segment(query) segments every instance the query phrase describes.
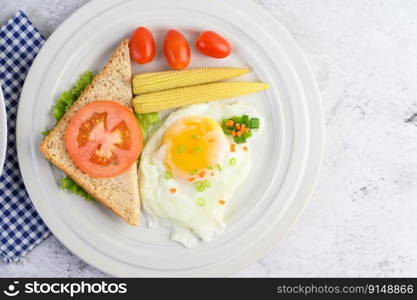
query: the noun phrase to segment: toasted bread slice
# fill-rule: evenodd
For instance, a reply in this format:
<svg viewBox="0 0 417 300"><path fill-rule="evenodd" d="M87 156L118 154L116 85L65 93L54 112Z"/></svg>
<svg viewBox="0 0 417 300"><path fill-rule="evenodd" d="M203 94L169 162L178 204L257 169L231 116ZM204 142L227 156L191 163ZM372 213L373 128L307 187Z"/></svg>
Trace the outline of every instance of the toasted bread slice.
<svg viewBox="0 0 417 300"><path fill-rule="evenodd" d="M127 172L116 177L108 178L94 178L89 176L82 172L73 162L67 153L64 138L67 126L73 115L83 106L88 103L98 100L113 100L126 106L131 107L132 94L131 85L132 70L128 45L128 40L124 40L113 53L109 61L100 72L95 77L93 81L83 92L67 113L63 117L53 130L44 138L40 145L40 150L45 156L50 161L64 172L100 203L106 207L129 224L138 226L139 222L139 213L140 209L138 183L137 170L137 166L135 162Z"/></svg>

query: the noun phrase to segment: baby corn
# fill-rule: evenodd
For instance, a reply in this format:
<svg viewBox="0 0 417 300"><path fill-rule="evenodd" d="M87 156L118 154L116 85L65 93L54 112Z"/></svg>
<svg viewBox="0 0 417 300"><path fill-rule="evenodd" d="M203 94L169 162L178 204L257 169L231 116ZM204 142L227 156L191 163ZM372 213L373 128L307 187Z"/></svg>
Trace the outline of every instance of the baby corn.
<svg viewBox="0 0 417 300"><path fill-rule="evenodd" d="M218 83L211 83L203 85L179 88L151 93L144 94L137 96L133 99L133 104L134 110L138 113L158 112L166 109L217 100L236 97L264 90L268 88L268 84L261 82L220 82Z"/></svg>
<svg viewBox="0 0 417 300"><path fill-rule="evenodd" d="M250 71L249 69L243 68L197 68L193 69L189 69L180 71L169 71L159 72L143 73L134 75L132 81L133 93L135 95L153 92L183 87L198 85L203 84L220 81L231 78L240 76Z"/></svg>

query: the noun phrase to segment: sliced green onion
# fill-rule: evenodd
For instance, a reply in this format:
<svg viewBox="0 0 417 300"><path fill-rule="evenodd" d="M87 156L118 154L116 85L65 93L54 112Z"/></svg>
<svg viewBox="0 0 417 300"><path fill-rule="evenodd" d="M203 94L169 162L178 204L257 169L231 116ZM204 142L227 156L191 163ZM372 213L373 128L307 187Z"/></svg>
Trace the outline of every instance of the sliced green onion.
<svg viewBox="0 0 417 300"><path fill-rule="evenodd" d="M249 124L250 129L258 129L260 125L260 121L259 118L251 118L250 121L250 126Z"/></svg>
<svg viewBox="0 0 417 300"><path fill-rule="evenodd" d="M235 165L237 160L235 159L237 158L230 158L229 160L229 164L230 166L234 166Z"/></svg>
<svg viewBox="0 0 417 300"><path fill-rule="evenodd" d="M211 187L211 182L207 179L203 181L203 184L205 188L207 188Z"/></svg>
<svg viewBox="0 0 417 300"><path fill-rule="evenodd" d="M241 123L242 117L236 116L232 118L231 118L234 122L235 123Z"/></svg>
<svg viewBox="0 0 417 300"><path fill-rule="evenodd" d="M242 135L239 137L237 136L233 137L234 141L238 144L241 144L246 142L246 137L245 139L244 135Z"/></svg>
<svg viewBox="0 0 417 300"><path fill-rule="evenodd" d="M214 169L213 166L207 165L209 166L206 166L207 169L212 170Z"/></svg>
<svg viewBox="0 0 417 300"><path fill-rule="evenodd" d="M221 125L222 128L225 129L229 129L233 130L234 129L234 125L230 126L226 125L227 122L231 120L234 121L231 119L223 119Z"/></svg>
<svg viewBox="0 0 417 300"><path fill-rule="evenodd" d="M251 118L247 115L243 115L241 116L235 116L231 118L227 119L223 119L221 122L221 126L225 134L228 135L232 136L235 131L236 133L240 132L240 136L233 136L234 143L235 142L239 144L246 143L247 138L251 137L252 136L251 129L258 129L260 125L260 119L258 118ZM243 130L235 128L237 124L244 125L246 129L247 128L249 129L248 131L243 133ZM233 121L233 126L227 126L226 124L229 120Z"/></svg>
<svg viewBox="0 0 417 300"><path fill-rule="evenodd" d="M241 121L244 125L245 124L246 127L249 127L250 125L250 120L248 115L243 115Z"/></svg>
<svg viewBox="0 0 417 300"><path fill-rule="evenodd" d="M199 172L198 171L196 168L194 171L193 169L190 173L190 175L194 176L195 175Z"/></svg>
<svg viewBox="0 0 417 300"><path fill-rule="evenodd" d="M252 133L249 129L249 131L243 134L243 137L246 139L252 136Z"/></svg>
<svg viewBox="0 0 417 300"><path fill-rule="evenodd" d="M197 200L197 205L201 206L205 206L206 204L206 202L204 198L199 197Z"/></svg>
<svg viewBox="0 0 417 300"><path fill-rule="evenodd" d="M203 192L205 189L206 188L203 182L199 181L200 182L196 182L195 185L197 191L199 192Z"/></svg>
<svg viewBox="0 0 417 300"><path fill-rule="evenodd" d="M201 147L196 147L193 149L195 153L197 153L201 152Z"/></svg>
<svg viewBox="0 0 417 300"><path fill-rule="evenodd" d="M195 139L200 139L200 136L198 135L192 135L192 138Z"/></svg>
<svg viewBox="0 0 417 300"><path fill-rule="evenodd" d="M195 189L199 192L203 192L205 189L204 185L200 185Z"/></svg>
<svg viewBox="0 0 417 300"><path fill-rule="evenodd" d="M179 154L183 153L185 149L184 150L184 146L181 145L177 147L176 152L178 154Z"/></svg>
<svg viewBox="0 0 417 300"><path fill-rule="evenodd" d="M172 178L172 173L170 171L166 171L164 176L165 180L166 178L167 180Z"/></svg>
<svg viewBox="0 0 417 300"><path fill-rule="evenodd" d="M231 135L233 131L233 129L227 128L223 128L223 132L227 135Z"/></svg>
<svg viewBox="0 0 417 300"><path fill-rule="evenodd" d="M216 168L219 169L217 170L221 172L222 170L222 168L220 164L216 164Z"/></svg>

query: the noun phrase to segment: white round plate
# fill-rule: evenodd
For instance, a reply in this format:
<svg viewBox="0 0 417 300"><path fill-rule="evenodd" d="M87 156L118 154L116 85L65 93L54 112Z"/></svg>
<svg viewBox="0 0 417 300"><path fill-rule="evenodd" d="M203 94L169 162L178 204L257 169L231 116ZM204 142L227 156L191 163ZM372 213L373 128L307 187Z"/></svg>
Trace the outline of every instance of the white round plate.
<svg viewBox="0 0 417 300"><path fill-rule="evenodd" d="M1 176L3 169L6 154L7 146L7 118L5 104L4 98L1 86L0 87L0 176Z"/></svg>
<svg viewBox="0 0 417 300"><path fill-rule="evenodd" d="M311 71L296 44L275 20L251 1L239 0L152 0L118 0L98 1L88 3L64 22L48 40L37 57L27 77L19 105L17 132L17 143L20 166L27 189L38 211L55 236L74 253L92 265L114 276L225 276L245 268L266 253L288 230L295 221L308 201L316 181L323 150L323 115L318 91ZM232 200L226 216L227 229L210 243L200 243L198 247L189 249L169 240L169 233L164 229L150 229L144 224L137 228L127 225L96 203L87 201L60 190L57 180L63 175L44 159L38 149L42 137L40 132L51 126L51 107L61 92L69 88L79 74L87 70L98 71L121 40L128 37L135 27L145 25L154 33L159 57L147 66L135 66L135 72L167 69L161 54L161 46L164 32L170 28L180 29L191 43L202 30L214 30L225 36L234 47L233 55L223 61L204 57L192 49L192 66L249 66L253 71L246 79L266 81L271 85L269 91L241 98L253 104L262 118L263 132L252 147L254 164L250 176Z"/></svg>

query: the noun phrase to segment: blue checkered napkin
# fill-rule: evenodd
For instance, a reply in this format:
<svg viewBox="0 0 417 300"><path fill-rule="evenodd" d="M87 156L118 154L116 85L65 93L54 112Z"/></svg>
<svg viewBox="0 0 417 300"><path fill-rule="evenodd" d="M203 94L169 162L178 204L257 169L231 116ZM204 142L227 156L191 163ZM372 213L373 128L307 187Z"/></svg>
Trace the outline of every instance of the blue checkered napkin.
<svg viewBox="0 0 417 300"><path fill-rule="evenodd" d="M3 171L0 177L0 256L8 263L18 261L49 234L49 230L38 215L26 191L19 169L17 157L15 132L17 111L20 94L26 75L34 59L44 42L44 38L33 25L22 11L18 11L9 21L0 28L0 84L3 90L7 114L8 134L7 152Z"/></svg>

